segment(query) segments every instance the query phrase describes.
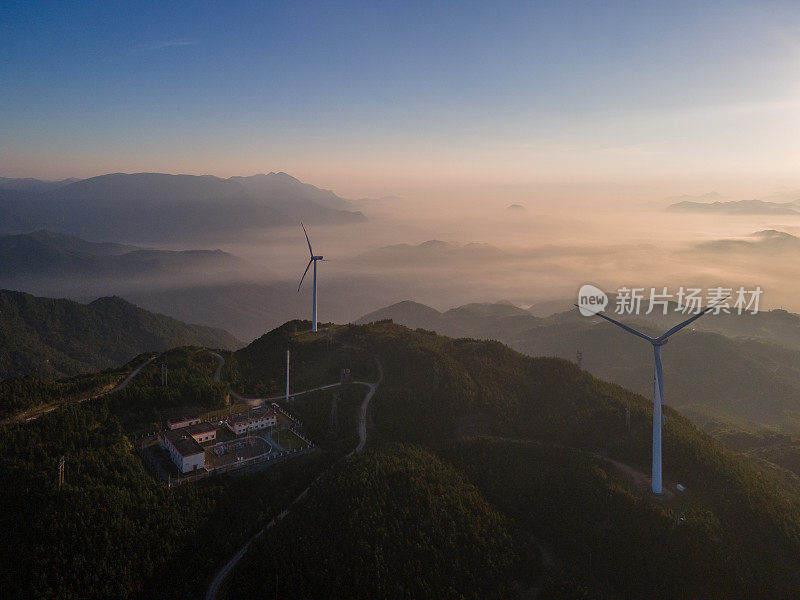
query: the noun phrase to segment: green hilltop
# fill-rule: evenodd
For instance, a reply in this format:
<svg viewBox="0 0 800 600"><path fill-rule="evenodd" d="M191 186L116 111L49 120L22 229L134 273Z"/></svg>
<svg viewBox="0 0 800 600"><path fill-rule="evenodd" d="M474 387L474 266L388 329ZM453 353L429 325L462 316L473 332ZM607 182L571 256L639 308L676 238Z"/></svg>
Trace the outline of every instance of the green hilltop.
<svg viewBox="0 0 800 600"><path fill-rule="evenodd" d="M708 315L670 339L663 352L665 403L680 410L701 409L781 429L786 433L797 434L800 415L800 317L779 309L751 315ZM652 351L649 346L601 319L581 317L576 310L554 314L546 318L536 317L522 309L502 303L466 305L441 313L423 305L407 301L388 306L358 320L362 324L386 318L413 328L423 327L448 336L499 340L514 349L530 356L553 356L575 361L580 350L583 367L595 376L647 396L652 394ZM655 311L645 318L632 316L624 321L650 334L658 335L681 320L680 314L673 311L665 316Z"/></svg>
<svg viewBox="0 0 800 600"><path fill-rule="evenodd" d="M65 377L118 366L147 351L162 351L176 346L199 345L215 348L234 349L242 345L233 336L222 330L204 326L187 324L172 318L144 310L118 297L100 298L86 305L64 299L43 298L20 292L0 290L0 378L31 375L43 378Z"/></svg>
<svg viewBox="0 0 800 600"><path fill-rule="evenodd" d="M239 547L286 508L302 489L311 484L306 500L291 505L289 515L262 536L224 583L226 597L418 597L681 598L796 597L800 591L800 486L796 477L764 459L733 451L668 407L664 432L665 497L655 498L647 491L651 443L651 400L602 381L561 358L529 358L497 342L450 338L385 322L331 327L314 335L306 322L295 320L236 352L223 352L222 383L213 382L215 362L201 347L172 351L176 388L166 395L159 386L157 360L123 392L60 408L33 421L4 427L0 439L0 525L9 534L1 556L0 586L12 597L93 598L202 597L215 573ZM282 394L286 348L292 351L293 392L338 381L340 369L350 367L356 381L376 381L378 360L384 376L369 408L367 450L349 459L363 385L299 396L289 407L300 415L320 449L309 455L252 475L210 477L194 485L166 491L146 474L128 435L156 421L161 411L199 397L205 411L223 407L227 385L245 395ZM59 494L53 487L53 472L61 454L69 466L66 489ZM340 432L329 431L331 408L339 393Z"/></svg>
<svg viewBox="0 0 800 600"><path fill-rule="evenodd" d="M589 590L589 596L673 598L791 596L800 588L800 579L793 566L800 555L800 489L795 481L731 451L673 410L667 408L664 435L664 467L669 496L653 499L644 480L650 468L652 414L650 400L599 380L562 359L526 357L496 342L448 338L383 322L335 329L334 338L343 346L360 348L381 360L385 377L372 407L374 444L412 442L450 461L467 475L489 502L511 520L525 540L537 539L559 559L547 578L545 588L570 598ZM305 550L321 560L329 530L314 543L306 543ZM344 551L333 558L344 571L354 568L352 554ZM410 530L430 517L421 511L408 515L406 525ZM237 577L250 586L257 573L243 569ZM342 595L359 595L353 587L339 590ZM678 481L688 489L684 494L674 490ZM344 530L335 533L356 544ZM516 580L525 581L525 571L516 574ZM308 593L327 595L321 587ZM347 493L332 487L326 493ZM404 550L414 555L412 542Z"/></svg>

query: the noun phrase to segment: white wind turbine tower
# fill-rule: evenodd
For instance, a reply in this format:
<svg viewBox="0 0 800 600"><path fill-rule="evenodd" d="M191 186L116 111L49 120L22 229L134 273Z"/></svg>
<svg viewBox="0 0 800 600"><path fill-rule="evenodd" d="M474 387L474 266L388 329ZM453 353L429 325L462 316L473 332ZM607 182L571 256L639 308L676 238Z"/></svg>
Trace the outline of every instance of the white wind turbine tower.
<svg viewBox="0 0 800 600"><path fill-rule="evenodd" d="M619 322L599 312L592 313L618 326L626 331L646 340L652 344L654 351L655 374L654 379L653 424L652 475L652 492L659 496L662 492L662 442L661 438L662 428L663 387L661 356L661 347L667 343L669 337L705 314L719 304L727 299L726 297L705 308L692 317L670 329L659 337L653 338Z"/></svg>
<svg viewBox="0 0 800 600"><path fill-rule="evenodd" d="M321 261L325 259L320 255L318 256L314 255L307 232L303 224L301 223L307 242L310 253L310 259L298 286L298 292L299 292L306 275L313 262L314 269L313 272L313 303L312 320L313 324L312 329L315 333L317 330L317 261Z"/></svg>

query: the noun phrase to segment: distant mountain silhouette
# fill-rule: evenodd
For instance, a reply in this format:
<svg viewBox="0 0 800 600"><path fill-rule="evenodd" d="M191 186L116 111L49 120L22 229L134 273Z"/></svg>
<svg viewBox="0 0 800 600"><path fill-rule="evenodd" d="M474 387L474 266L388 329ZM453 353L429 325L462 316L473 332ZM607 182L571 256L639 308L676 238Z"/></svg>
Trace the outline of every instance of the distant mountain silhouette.
<svg viewBox="0 0 800 600"><path fill-rule="evenodd" d="M95 243L73 236L43 230L28 234L0 236L0 281L4 285L12 284L16 287L33 278L53 278L57 279L74 277L95 278L135 278L159 276L169 274L183 274L208 270L234 269L244 264L241 259L219 250L166 251L142 249L134 246L112 243Z"/></svg>
<svg viewBox="0 0 800 600"><path fill-rule="evenodd" d="M685 194L677 196L672 196L665 199L673 203L688 201L707 202L716 201L720 201L724 198L721 194L712 191L701 195L695 195Z"/></svg>
<svg viewBox="0 0 800 600"><path fill-rule="evenodd" d="M534 302L527 310L536 317L548 317L554 314L570 310L572 308L574 300L566 298L561 299L543 300Z"/></svg>
<svg viewBox="0 0 800 600"><path fill-rule="evenodd" d="M515 212L523 212L526 210L525 207L519 204L512 204L506 207L507 212L508 211Z"/></svg>
<svg viewBox="0 0 800 600"><path fill-rule="evenodd" d="M0 177L0 190L12 190L22 192L43 192L61 187L80 180L75 178L70 178L56 181L33 179L35 178L12 178Z"/></svg>
<svg viewBox="0 0 800 600"><path fill-rule="evenodd" d="M321 189L310 184L304 183L284 172L272 172L268 174L260 174L247 177L232 176L229 181L237 182L245 188L249 194L258 199L267 199L274 207L288 215L299 216L310 222L319 222L323 217L315 211L321 211L327 218L341 219L340 211L353 211L353 203L338 196L333 191ZM357 215L348 218L358 219Z"/></svg>
<svg viewBox="0 0 800 600"><path fill-rule="evenodd" d="M759 200L741 200L739 201L717 201L709 203L690 201L682 201L668 206L667 210L673 212L714 213L735 215L758 214L784 215L793 214L800 214L800 206L793 202L781 203L770 202Z"/></svg>
<svg viewBox="0 0 800 600"><path fill-rule="evenodd" d="M419 328L433 330L440 324L442 313L439 311L426 305L409 300L405 300L391 305L365 315L355 322L361 324L375 322L387 319L390 319L414 329Z"/></svg>
<svg viewBox="0 0 800 600"><path fill-rule="evenodd" d="M708 251L733 253L738 252L745 252L753 256L786 252L795 252L800 249L800 238L785 232L774 230L763 230L752 234L749 239L724 239L705 242L698 244L698 248Z"/></svg>
<svg viewBox="0 0 800 600"><path fill-rule="evenodd" d="M247 229L293 224L302 219L312 224L353 222L364 220L363 214L335 208L347 203L330 192L302 183L288 175L274 173L247 178L222 179L212 176L175 175L158 173L115 173L55 186L18 186L13 189L0 188L0 209L48 228L83 236L105 239L123 239L147 241L231 234Z"/></svg>
<svg viewBox="0 0 800 600"><path fill-rule="evenodd" d="M355 323L367 323L389 318L395 322L409 327L433 330L441 334L456 337L475 337L501 339L511 336L520 330L541 325L542 320L522 309L504 302L500 303L472 303L441 312L425 305L407 300L383 308L359 318Z"/></svg>

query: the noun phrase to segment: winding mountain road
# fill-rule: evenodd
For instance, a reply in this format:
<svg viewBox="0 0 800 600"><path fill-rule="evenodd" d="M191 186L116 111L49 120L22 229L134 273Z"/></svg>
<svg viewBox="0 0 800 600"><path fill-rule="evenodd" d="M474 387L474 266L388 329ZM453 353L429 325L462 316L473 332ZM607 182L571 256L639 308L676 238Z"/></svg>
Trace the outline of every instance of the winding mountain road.
<svg viewBox="0 0 800 600"><path fill-rule="evenodd" d="M285 399L286 395L282 394L270 397L256 398L247 398L230 389L230 395L240 402L254 403L271 402ZM298 396L314 392L339 387L341 383L337 382L303 390L298 392L290 392L290 397ZM223 356L215 352L210 353L219 361L213 377L215 382L219 382L222 368L223 368L225 361ZM357 381L353 384L371 386L375 386L378 384ZM378 364L380 374L379 383L382 378L382 367Z"/></svg>
<svg viewBox="0 0 800 600"><path fill-rule="evenodd" d="M140 371L158 357L156 355L134 369L131 373L115 386L108 385L88 393L82 397L63 399L59 401L38 406L21 412L0 421L0 426L25 421L34 421L42 415L50 412L65 404L72 403L78 403L95 399L109 393L113 393L124 389L130 382Z"/></svg>
<svg viewBox="0 0 800 600"><path fill-rule="evenodd" d="M232 390L230 391L231 396L240 402L245 402L252 405L259 404L265 402L272 402L285 399L287 395L283 394L271 397L255 398L246 398ZM297 392L291 392L290 397L300 396L309 393L337 387L341 386L341 382L328 384ZM364 382L353 382L355 384L372 385Z"/></svg>
<svg viewBox="0 0 800 600"><path fill-rule="evenodd" d="M212 581L205 596L205 600L216 600L219 588L236 565L246 553L251 545L278 522L288 515L291 507L305 499L310 489L322 475L321 473L293 500L291 504L247 541L233 557L221 568ZM383 370L380 361L376 358L376 362L379 372L379 378L375 383L356 381L353 385L366 385L369 389L360 407L359 424L359 442L355 449L348 453L348 457L362 452L367 440L367 417L369 404L383 379ZM291 395L298 395L341 385L337 383L298 392ZM280 399L286 396L277 396L273 399ZM223 359L220 355L215 354L218 358Z"/></svg>
<svg viewBox="0 0 800 600"><path fill-rule="evenodd" d="M381 363L375 358L379 373L379 378L375 383L361 382L355 382L355 383L368 386L369 390L360 408L359 425L359 443L355 449L350 455L354 454L360 454L365 446L367 438L367 412L369 404L375 392L383 379L383 371Z"/></svg>
<svg viewBox="0 0 800 600"><path fill-rule="evenodd" d="M157 358L157 356L153 356L153 357L134 369L122 382L112 389L110 393L118 392L125 388L136 375L143 369Z"/></svg>
<svg viewBox="0 0 800 600"><path fill-rule="evenodd" d="M224 357L217 353L212 351L211 354L218 360L218 365L214 373L213 378L213 382L220 382L221 371L225 363Z"/></svg>

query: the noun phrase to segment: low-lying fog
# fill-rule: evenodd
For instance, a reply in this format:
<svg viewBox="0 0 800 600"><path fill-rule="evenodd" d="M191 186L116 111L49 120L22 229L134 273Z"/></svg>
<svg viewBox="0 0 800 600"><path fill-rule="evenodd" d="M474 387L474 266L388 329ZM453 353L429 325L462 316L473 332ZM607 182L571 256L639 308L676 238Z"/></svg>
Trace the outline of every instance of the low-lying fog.
<svg viewBox="0 0 800 600"><path fill-rule="evenodd" d="M592 282L610 291L622 286L691 286L762 286L764 306L800 309L795 299L795 282L800 274L800 241L778 244L754 233L771 230L793 234L800 233L800 215L770 215L684 214L665 210L675 199L637 203L532 201L511 202L498 196L486 199L408 197L361 201L358 206L369 217L365 223L308 227L315 252L324 255L327 261L319 265L320 313L324 316L325 288L333 281L366 278L383 281L388 298L416 300L442 309L470 301L495 301L503 298L524 306L542 298L572 297L581 283ZM309 258L300 226L252 231L215 246L246 259L252 266L247 275L258 281L298 281ZM354 298L360 293L357 285L350 290ZM448 245L427 243L433 240L444 241ZM740 240L736 245L723 240ZM522 208L508 209L512 203Z"/></svg>
<svg viewBox="0 0 800 600"><path fill-rule="evenodd" d="M800 233L800 213L734 214L719 211L693 213L668 210L669 206L681 201L720 202L745 199L738 197L659 197L634 190L601 198L589 194L579 197L554 190L536 193L501 189L397 196L352 201L355 209L363 211L367 221L340 225L307 227L315 251L327 260L319 265L319 320L348 322L385 305L409 298L442 310L466 303L507 300L524 307L547 300L571 300L583 283L592 283L610 292L620 287L695 287L763 288L760 309L782 307L799 312L800 241L790 235ZM64 295L84 300L114 292L147 308L188 320L224 327L245 341L291 317L310 318L311 271L298 294L297 285L309 258L300 223L296 226L244 231L233 237L144 247L178 250L219 248L245 260L241 265L198 272L173 272L146 278L89 282L49 279L15 286L42 295Z"/></svg>

